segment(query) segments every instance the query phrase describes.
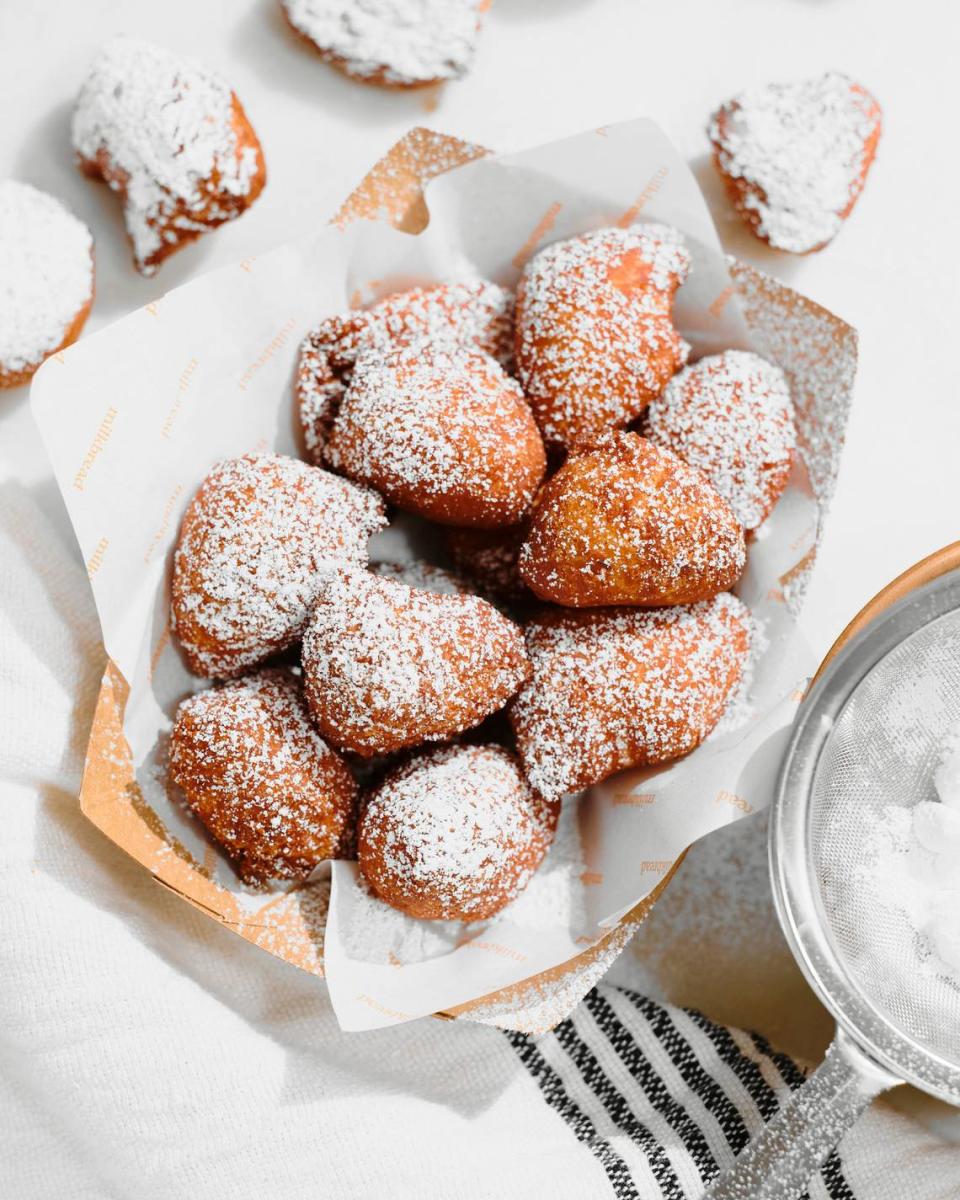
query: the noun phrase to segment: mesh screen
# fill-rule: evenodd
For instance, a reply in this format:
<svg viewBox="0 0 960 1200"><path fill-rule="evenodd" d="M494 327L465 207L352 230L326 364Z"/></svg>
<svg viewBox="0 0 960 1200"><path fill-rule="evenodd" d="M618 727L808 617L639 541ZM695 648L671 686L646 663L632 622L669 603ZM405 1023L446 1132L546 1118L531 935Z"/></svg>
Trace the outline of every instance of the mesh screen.
<svg viewBox="0 0 960 1200"><path fill-rule="evenodd" d="M877 828L886 819L888 806L911 807L924 800L937 800L932 778L945 732L960 721L960 613L955 612L930 623L902 642L873 668L849 698L823 748L815 776L808 817L809 848L822 911L835 948L857 987L886 1018L924 1047L960 1065L960 987L904 913L895 909L876 865L887 860L878 845Z"/></svg>

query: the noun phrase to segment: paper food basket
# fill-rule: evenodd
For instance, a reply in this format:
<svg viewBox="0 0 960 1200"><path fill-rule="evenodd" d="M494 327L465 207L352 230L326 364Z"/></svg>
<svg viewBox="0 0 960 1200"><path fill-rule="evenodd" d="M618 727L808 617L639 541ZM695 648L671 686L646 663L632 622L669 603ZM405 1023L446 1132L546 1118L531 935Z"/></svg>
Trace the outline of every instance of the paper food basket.
<svg viewBox="0 0 960 1200"><path fill-rule="evenodd" d="M165 886L242 937L303 970L325 976L341 1026L361 1030L426 1015L463 1016L529 1032L549 1027L565 1017L626 944L695 839L767 803L783 737L811 669L798 614L837 472L855 373L857 339L851 327L794 291L723 255L694 177L653 122L641 120L593 131L530 151L501 157L425 129L413 129L364 179L332 223L269 253L201 277L48 360L35 379L30 400L87 565L108 656L90 736L80 799L83 814ZM165 783L164 751L176 703L202 684L188 675L169 634L169 565L183 509L215 461L253 449L298 453L291 384L299 340L322 317L416 283L481 275L509 285L539 246L601 225L666 220L685 233L694 268L677 301L677 323L697 355L736 346L754 349L784 368L791 382L802 452L781 502L751 543L747 570L737 590L755 612L760 647L735 720L727 720L694 754L662 771L630 771L565 804L569 859L554 861L544 876L564 902L539 906L562 916L523 920L509 909L488 926L453 931L405 958L406 951L371 957L348 936L365 912L353 864L336 862L306 884L256 892L244 887ZM385 944L410 945L388 927Z"/></svg>

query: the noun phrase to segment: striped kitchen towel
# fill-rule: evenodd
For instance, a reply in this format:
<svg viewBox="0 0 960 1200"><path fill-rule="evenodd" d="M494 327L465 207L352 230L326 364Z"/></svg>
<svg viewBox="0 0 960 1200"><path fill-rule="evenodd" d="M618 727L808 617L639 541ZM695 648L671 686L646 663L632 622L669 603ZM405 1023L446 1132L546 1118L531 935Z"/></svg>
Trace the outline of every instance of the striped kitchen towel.
<svg viewBox="0 0 960 1200"><path fill-rule="evenodd" d="M659 1005L630 990L601 984L589 992L571 1016L549 1033L533 1036L510 1032L506 1035L547 1101L602 1165L617 1200L696 1200L776 1112L792 1090L802 1085L806 1073L790 1056L774 1051L763 1037L718 1025L692 1011ZM809 1188L810 1200L855 1200L835 1151Z"/></svg>

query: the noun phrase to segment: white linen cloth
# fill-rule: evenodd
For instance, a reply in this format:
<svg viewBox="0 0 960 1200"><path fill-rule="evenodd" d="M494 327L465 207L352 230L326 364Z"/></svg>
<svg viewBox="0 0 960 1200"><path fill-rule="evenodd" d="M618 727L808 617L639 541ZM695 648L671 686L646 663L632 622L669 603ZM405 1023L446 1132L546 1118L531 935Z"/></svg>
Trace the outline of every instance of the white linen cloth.
<svg viewBox="0 0 960 1200"><path fill-rule="evenodd" d="M158 886L82 817L76 803L84 746L104 657L87 581L65 522L57 518L48 482L33 490L11 480L10 455L25 451L15 438L0 455L0 765L0 1196L14 1200L255 1197L264 1200L315 1194L327 1197L585 1197L613 1195L608 1171L543 1092L509 1036L492 1027L428 1020L357 1036L339 1032L322 984L239 939ZM890 1103L879 1103L841 1147L845 1183L857 1198L929 1200L960 1194L960 1151ZM537 1053L566 1062L554 1035L545 1035ZM630 1143L631 1132L610 1128L611 1144ZM601 1126L610 1114L587 1094ZM572 1030L594 1020L579 1009ZM579 1077L567 1085L574 1094L586 1087ZM626 1095L634 1085L627 1074L619 1083Z"/></svg>

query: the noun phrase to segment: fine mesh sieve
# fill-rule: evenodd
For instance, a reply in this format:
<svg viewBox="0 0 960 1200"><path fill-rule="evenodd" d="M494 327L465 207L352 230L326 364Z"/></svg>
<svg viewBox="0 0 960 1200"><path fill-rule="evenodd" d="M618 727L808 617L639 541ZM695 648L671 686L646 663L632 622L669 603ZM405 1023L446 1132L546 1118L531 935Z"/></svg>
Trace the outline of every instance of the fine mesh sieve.
<svg viewBox="0 0 960 1200"><path fill-rule="evenodd" d="M872 603L855 623L859 632L827 660L801 706L780 775L771 823L770 850L774 897L783 930L808 981L838 1021L837 1035L822 1066L707 1193L710 1200L790 1200L804 1192L811 1175L877 1093L907 1081L950 1103L960 1104L960 988L907 918L885 894L876 831L891 811L938 799L932 779L946 733L960 721L960 568L960 543L912 569ZM887 608L890 593L904 597Z"/></svg>

